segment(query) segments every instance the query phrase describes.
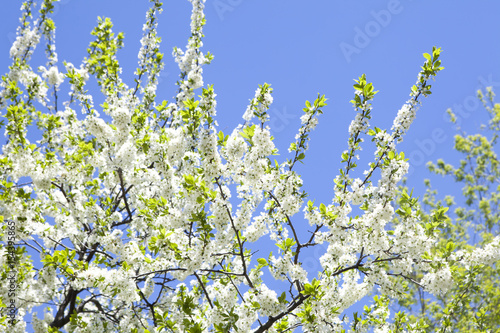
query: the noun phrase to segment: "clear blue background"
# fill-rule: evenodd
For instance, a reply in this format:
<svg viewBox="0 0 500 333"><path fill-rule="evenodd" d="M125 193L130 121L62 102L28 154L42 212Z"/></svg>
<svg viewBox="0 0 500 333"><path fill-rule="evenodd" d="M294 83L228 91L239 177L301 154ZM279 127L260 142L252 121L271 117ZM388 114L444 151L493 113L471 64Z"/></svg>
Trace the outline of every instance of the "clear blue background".
<svg viewBox="0 0 500 333"><path fill-rule="evenodd" d="M325 94L329 102L311 139L310 149L304 164L296 168L303 176L306 191L318 202L331 202L334 177L340 167L340 153L347 148L348 126L355 115L349 102L353 97L352 80L364 73L379 92L375 98L372 125L390 129L394 116L407 99L424 59L422 53L431 51L433 45L443 47L442 63L445 68L432 84L433 95L424 100L416 120L399 149L404 151L412 164L408 183L418 196L423 194L423 178L430 178L424 163L439 158L455 163L460 156L452 151L454 128L447 120L445 111L449 107L465 111L458 117L468 132L475 132L487 116L475 97L477 89L493 85L500 93L500 1L381 1L377 0L363 1L207 0L205 13L207 20L203 51L215 54L214 63L204 68L205 84L214 84L218 99L218 121L222 130L228 134L241 121L241 117L258 84L270 83L274 89L274 103L270 110L272 131L281 152L280 161L287 157L286 151L298 128L305 99L314 100L318 93ZM86 54L86 48L92 39L90 32L95 25L98 16L110 17L115 24L114 32L125 31L125 48L118 53L126 82L132 84L148 0L63 0L56 5L54 18L57 29L56 39L60 62L66 60L78 65ZM160 16L159 33L163 38L162 47L167 63L159 87L159 97L172 101L179 70L170 56L173 46L185 47L189 33L191 4L185 0L164 1L164 13ZM10 63L9 50L15 36L21 1L2 1L0 28L0 67L4 73ZM451 180L436 178L433 182L443 194L456 194L459 189ZM365 142L366 158L359 162L360 173L371 160L370 142ZM359 52L348 56L342 51L341 44L357 47ZM375 18L383 13L390 13L383 24ZM313 259L310 264L311 271L319 268ZM366 35L362 44L359 30ZM36 52L43 56L43 46Z"/></svg>

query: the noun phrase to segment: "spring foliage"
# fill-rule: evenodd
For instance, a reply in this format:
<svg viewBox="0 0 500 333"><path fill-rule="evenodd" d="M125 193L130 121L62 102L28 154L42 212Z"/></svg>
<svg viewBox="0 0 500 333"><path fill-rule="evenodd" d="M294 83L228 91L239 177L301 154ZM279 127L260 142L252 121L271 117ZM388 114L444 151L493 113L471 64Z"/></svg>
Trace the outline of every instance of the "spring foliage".
<svg viewBox="0 0 500 333"><path fill-rule="evenodd" d="M267 125L273 90L269 84L260 84L243 115L244 122L231 132L224 133L217 128L215 87L203 83L203 66L212 62L213 55L203 52L204 0L192 0L191 35L185 48L174 48L173 55L180 71L177 94L170 103L157 97L158 78L165 64L157 29L157 18L163 7L159 0L152 0L146 16L134 83L130 85L121 80L121 68L116 56L123 44L124 34L113 32L110 18L99 18L85 60L77 65L57 60L54 21L50 18L55 0L44 0L39 8L31 1L24 2L17 38L9 52L13 63L2 79L0 93L2 128L8 138L0 156L1 268L0 301L7 310L15 306L15 317L4 311L0 324L4 331L15 332L141 332L284 332L300 327L306 332L330 332L346 330L423 331L430 321L404 312L390 314L390 302L398 300L410 306L414 290L423 290L437 300L456 288L457 274L468 275L468 267L490 265L498 260L498 236L492 235L477 246L461 244L453 237L444 245L440 231L451 226L446 207L429 199L430 207L424 215L418 201L399 185L410 165L404 154L396 149L414 119L422 99L431 93L430 81L441 69L439 47L427 53L408 100L396 114L392 128L386 130L370 126L375 89L363 74L355 83L352 102L355 112L338 176L334 180L332 202L316 203L310 200L294 167L305 159L310 135L327 104L324 95L305 103L300 127L288 150L289 158L279 162L273 157L278 153ZM325 245L320 272L307 271L301 266L305 250ZM358 152L368 138L375 152L367 170L358 171ZM349 317L344 314L354 304L376 291L372 305L366 307L364 314ZM276 248L268 256L252 252L252 244L265 236ZM46 65L34 70L30 64L34 50L44 43L47 59ZM95 79L105 102L96 106L87 84ZM66 99L60 92L63 85L71 90ZM484 212L494 205L478 201ZM282 281L278 290L274 280ZM309 232L297 232L308 226Z"/></svg>

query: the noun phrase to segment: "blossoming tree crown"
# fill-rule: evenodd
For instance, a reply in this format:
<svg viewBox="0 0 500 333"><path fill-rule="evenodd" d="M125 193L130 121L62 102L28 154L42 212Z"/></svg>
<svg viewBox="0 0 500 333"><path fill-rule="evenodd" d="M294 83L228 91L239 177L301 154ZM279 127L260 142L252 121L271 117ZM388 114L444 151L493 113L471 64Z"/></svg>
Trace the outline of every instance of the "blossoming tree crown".
<svg viewBox="0 0 500 333"><path fill-rule="evenodd" d="M36 332L286 332L301 326L307 332L333 332L348 327L356 331L374 324L389 306L381 300L373 303L371 315L350 322L344 311L376 289L393 300L406 292L406 283L413 283L439 295L452 283L448 260L428 254L435 241L434 230L446 221L445 208L435 208L431 223L424 223L415 212L416 201L407 192L398 192L398 184L408 170L408 160L396 148L415 118L421 99L431 93L430 81L441 69L439 47L428 53L408 100L399 110L389 131L370 126L375 89L364 75L355 81L353 104L355 112L338 176L334 180L334 193L331 202L315 204L302 189L302 180L294 167L306 157L310 134L327 104L324 95L305 103L300 127L288 150L289 158L281 162L273 161L277 151L267 125L273 90L269 84L260 84L243 115L243 123L227 134L217 129L215 88L203 81L203 66L212 62L213 55L203 52L204 0L192 0L191 35L185 48L174 48L173 55L180 69L177 93L172 102L158 101L157 92L158 79L164 65L157 28L157 16L163 10L160 0L152 0L144 25L135 83L130 86L120 79L121 70L116 54L123 45L123 35L113 33L111 19L99 18L87 56L79 66L58 60L55 44L55 25L50 16L55 0L43 0L35 20L36 5L31 1L24 2L17 38L9 52L13 62L1 83L0 102L6 139L1 156L0 209L2 215L1 300L7 309L13 303L17 310L13 320L5 313L0 325L10 332L23 332L30 327ZM304 250L325 244L319 272L306 271L301 265ZM364 173L357 173L359 152L366 138L370 138L376 150ZM43 37L48 63L43 67L32 69L29 61ZM252 252L252 243L266 236L275 244L275 250L266 257ZM86 84L94 77L104 97L104 104L96 106ZM6 282L14 275L15 296L10 296ZM427 273L421 280L414 279L411 272L417 268ZM288 286L278 290L272 281L280 280ZM61 86L69 85L69 96L61 96ZM305 223L309 223L309 233L299 233ZM41 131L38 137L30 131L36 126ZM399 208L395 214L395 198L399 195ZM419 330L419 321L407 327ZM395 325L386 320L379 325Z"/></svg>

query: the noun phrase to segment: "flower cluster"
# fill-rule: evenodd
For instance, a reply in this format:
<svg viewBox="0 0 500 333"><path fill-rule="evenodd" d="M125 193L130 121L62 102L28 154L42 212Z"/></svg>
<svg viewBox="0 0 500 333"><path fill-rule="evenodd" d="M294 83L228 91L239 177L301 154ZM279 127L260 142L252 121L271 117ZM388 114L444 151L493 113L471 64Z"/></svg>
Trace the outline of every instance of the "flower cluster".
<svg viewBox="0 0 500 333"><path fill-rule="evenodd" d="M37 28L29 29L31 28L27 27L21 30L18 30L18 35L10 50L10 58L24 58L27 60L30 58L34 51L36 46L40 40L40 35Z"/></svg>
<svg viewBox="0 0 500 333"><path fill-rule="evenodd" d="M179 87L179 92L176 97L177 105L182 106L182 103L193 96L193 90L200 88L204 85L202 74L203 74L202 66L210 63L212 59L212 55L208 53L206 56L202 53L200 49L203 45L202 39L203 35L203 27L205 23L205 16L203 10L205 1L190 0L193 6L191 18L191 36L186 47L186 52L178 48L174 48L173 54L181 72L181 79L178 83Z"/></svg>
<svg viewBox="0 0 500 333"><path fill-rule="evenodd" d="M40 71L43 73L43 77L45 77L50 85L55 86L57 89L64 80L64 74L59 72L57 67L53 66L48 69L47 70L44 66L40 67Z"/></svg>
<svg viewBox="0 0 500 333"><path fill-rule="evenodd" d="M267 84L263 85L259 85L259 88L255 92L255 96L250 102L244 114L243 113L243 118L246 122L250 122L255 115L263 123L269 120L269 115L266 113L273 101L272 92L272 88Z"/></svg>
<svg viewBox="0 0 500 333"><path fill-rule="evenodd" d="M16 66L3 78L1 95L8 140L0 157L0 210L4 221L16 221L16 246L39 252L36 268L27 254L19 250L20 311L17 332L31 322L33 330L64 329L80 332L144 331L235 332L283 332L302 326L306 331L330 332L347 324L340 314L378 287L393 298L403 291L400 280L410 280L437 294L452 282L451 271L443 260L439 269L429 264L434 258L426 258L434 240L432 228L424 229L410 197L399 194L397 186L408 170L408 162L395 146L413 121L419 96L429 93L426 80L435 74L425 65L410 101L398 112L391 133L370 126L371 101L376 93L364 75L356 81L353 103L356 114L349 128L348 148L342 155L343 167L334 181L334 196L329 204L308 202L304 209L303 181L295 167L307 154L310 136L327 101L321 94L312 102L306 101L299 130L289 149L290 157L281 163L273 159L278 152L267 124L273 91L268 83L259 86L242 117L245 122L227 135L217 130L215 93L212 86L204 87L202 66L210 62L213 56L201 53L205 0L192 0L191 35L184 51L176 47L173 53L181 71L174 102L157 101L158 76L164 65L157 32L157 16L162 10L161 1L153 0L144 25L134 87L130 87L121 80L121 70L116 54L123 45L123 34L113 34L111 19L99 19L86 58L79 68L68 62L60 73L55 51L53 22L48 16L55 0L45 0L41 6L39 27L46 27L48 65L40 68L40 77L26 63ZM28 61L41 36L28 22L34 3L29 0L25 6L24 24L10 52L16 63L21 56ZM367 134L375 144L375 158L363 175L355 175L360 147ZM498 240L481 252L473 252L469 261L483 264L497 260ZM327 248L319 253L321 269L314 273L305 265L309 251L318 251L323 243ZM87 85L94 76L105 100L97 107ZM62 84L70 85L70 93L61 110L57 93ZM41 139L32 143L26 136L34 124L42 128ZM271 254L258 247L267 234L276 247ZM371 314L373 318L386 318L389 314L383 302ZM420 281L411 280L414 266L429 273ZM28 88L29 98L19 98L18 82ZM34 313L41 304L48 307L42 320ZM39 99L50 112L38 111L33 99ZM9 269L3 264L1 274L4 287ZM395 197L402 195L402 208L395 210ZM437 213L432 220L438 224L445 218ZM273 280L281 281L280 288L271 289ZM302 211L311 228L297 216ZM0 288L2 303L8 290ZM434 65L439 49L428 62ZM54 88L52 97L47 94L48 87ZM195 97L195 90L202 88L200 97ZM6 253L4 244L0 245L0 254ZM4 241L9 234L1 232Z"/></svg>

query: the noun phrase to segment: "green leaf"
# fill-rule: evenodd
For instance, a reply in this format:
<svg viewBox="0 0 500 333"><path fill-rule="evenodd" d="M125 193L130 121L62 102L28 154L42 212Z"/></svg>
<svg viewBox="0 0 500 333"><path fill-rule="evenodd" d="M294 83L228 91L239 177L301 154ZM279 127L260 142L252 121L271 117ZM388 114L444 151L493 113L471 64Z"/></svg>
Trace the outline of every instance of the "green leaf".
<svg viewBox="0 0 500 333"><path fill-rule="evenodd" d="M320 213L325 215L326 213L326 209L327 211L325 204L323 203L321 203L319 209L320 209Z"/></svg>

